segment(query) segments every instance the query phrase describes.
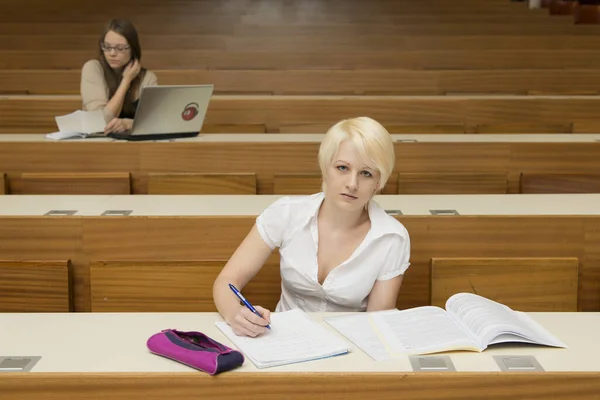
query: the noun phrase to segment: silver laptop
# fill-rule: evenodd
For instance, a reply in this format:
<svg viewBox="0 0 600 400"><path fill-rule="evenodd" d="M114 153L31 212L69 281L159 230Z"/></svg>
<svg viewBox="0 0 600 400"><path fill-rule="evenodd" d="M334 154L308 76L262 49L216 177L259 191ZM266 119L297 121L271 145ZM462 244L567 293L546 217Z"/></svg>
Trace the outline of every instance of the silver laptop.
<svg viewBox="0 0 600 400"><path fill-rule="evenodd" d="M197 136L202 128L209 102L215 85L182 85L180 86L149 86L142 89L131 131L120 133L113 133L106 135L111 138L135 141L140 140L159 140Z"/></svg>

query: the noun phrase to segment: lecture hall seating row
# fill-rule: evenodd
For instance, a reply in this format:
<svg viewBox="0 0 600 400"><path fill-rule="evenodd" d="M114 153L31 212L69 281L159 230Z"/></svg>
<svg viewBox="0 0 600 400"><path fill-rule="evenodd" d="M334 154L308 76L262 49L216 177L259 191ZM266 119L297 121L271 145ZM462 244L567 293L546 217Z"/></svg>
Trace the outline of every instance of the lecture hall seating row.
<svg viewBox="0 0 600 400"><path fill-rule="evenodd" d="M597 0L583 0L579 1L575 0L542 0L541 3L542 8L548 8L549 14L555 16L571 16L575 24L600 24L600 2Z"/></svg>
<svg viewBox="0 0 600 400"><path fill-rule="evenodd" d="M196 138L172 142L112 142L106 139L53 142L34 135L5 135L0 148L0 173L6 174L9 192L15 194L23 193L21 174L58 173L130 173L132 194L147 194L149 174L211 173L226 174L253 174L256 178L256 194L275 194L275 175L313 176L320 173L317 159L321 136L301 135L225 135L206 135ZM532 135L467 137L463 135L394 135L394 146L396 157L395 167L383 192L387 194L399 193L399 174L467 174L474 173L506 176L506 192L510 194L520 193L520 174L571 174L592 175L600 171L600 146L595 135L552 135L546 136Z"/></svg>
<svg viewBox="0 0 600 400"><path fill-rule="evenodd" d="M161 85L215 84L214 94L283 95L451 95L470 94L543 95L596 95L600 93L600 76L595 68L572 68L567 71L554 66L554 69L530 69L432 70L395 69L347 70L340 69L308 70L297 69L289 70L256 70L168 69L154 70ZM60 70L46 69L0 69L0 95L79 95L81 74L79 69ZM600 48L600 40L590 47Z"/></svg>
<svg viewBox="0 0 600 400"><path fill-rule="evenodd" d="M132 194L131 174L123 172L103 173L87 173L68 172L64 173L24 173L20 175L20 195L91 194L103 194L126 195ZM229 195L258 194L256 174L250 173L150 173L147 178L147 194L155 195L174 194L212 194ZM507 177L506 173L476 173L397 173L397 194L508 194ZM521 173L520 180L519 193L527 194L542 193L600 193L600 174L588 173ZM275 174L273 178L274 190L272 194L282 194L297 195L317 193L321 191L322 178L320 174ZM9 194L6 174L0 174L0 194Z"/></svg>
<svg viewBox="0 0 600 400"><path fill-rule="evenodd" d="M431 286L430 305L444 307L446 300L453 294L461 292L475 293L507 305L515 310L535 312L577 311L578 277L579 260L575 258L432 258L430 265ZM212 297L212 284L223 266L224 262L190 261L91 261L90 268L91 312L216 312ZM70 275L70 261L0 261L0 312L69 312L73 310L72 297L72 279ZM261 288L263 305L273 310L280 297L279 270L270 267L252 286Z"/></svg>
<svg viewBox="0 0 600 400"><path fill-rule="evenodd" d="M391 132L505 133L522 132L566 133L598 132L596 98L573 99L564 95L595 95L599 57L598 27L570 25L536 12L525 12L520 5L508 2L461 0L450 3L440 0L424 3L409 1L347 1L343 10L323 2L316 10L300 0L290 3L274 4L267 10L246 4L235 7L223 7L221 3L186 1L169 4L152 3L140 8L132 4L112 4L111 11L90 13L89 6L66 0L51 5L37 0L26 0L31 7L8 5L0 27L0 62L0 87L5 96L0 99L0 133L34 132L45 133L55 130L54 117L80 108L77 97L79 72L85 61L96 56L97 35L104 22L114 14L131 15L142 36L145 66L157 72L162 83L215 83L216 89L203 132L261 132L266 133L321 132L340 118L368 114L384 122ZM557 97L486 99L473 94L562 95ZM462 94L462 99L444 97Z"/></svg>
<svg viewBox="0 0 600 400"><path fill-rule="evenodd" d="M600 113L600 96L438 96L283 96L261 95L214 95L210 102L202 132L211 133L227 131L234 127L235 132L247 130L251 132L264 131L271 133L325 133L326 129L342 119L364 115L374 118L390 129L390 133L397 133L396 127L409 126L451 126L460 131L476 132L482 126L484 131L498 131L503 127L513 132L515 127L521 129L526 125L537 127L538 133L543 127L559 126L563 132L590 133L597 133L598 123L597 117ZM57 131L55 116L68 114L81 108L80 96L63 95L48 96L30 95L0 96L0 133L48 133Z"/></svg>
<svg viewBox="0 0 600 400"><path fill-rule="evenodd" d="M90 261L142 261L146 262L179 261L207 262L208 269L225 263L250 229L259 213L280 196L251 196L160 196L155 200L150 196L47 196L39 200L34 196L2 196L3 215L0 219L0 243L3 259L41 261L71 260L73 307L75 311L91 311ZM429 264L432 258L574 257L579 260L578 311L600 311L599 224L596 194L540 195L380 196L377 201L406 227L411 236L411 264L397 305L401 308L430 304L430 282ZM270 299L262 283L278 277L279 254L273 253L258 276L255 284L250 284L247 290L257 302L266 304ZM75 215L47 215L50 210L78 210ZM438 215L431 210L457 209L460 215ZM110 210L131 210L129 216L118 216Z"/></svg>

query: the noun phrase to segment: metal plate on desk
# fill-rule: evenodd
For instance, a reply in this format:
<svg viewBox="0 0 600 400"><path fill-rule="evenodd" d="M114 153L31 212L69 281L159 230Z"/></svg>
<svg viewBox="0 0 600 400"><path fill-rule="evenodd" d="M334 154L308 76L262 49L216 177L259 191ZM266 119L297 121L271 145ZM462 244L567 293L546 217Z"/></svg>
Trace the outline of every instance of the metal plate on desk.
<svg viewBox="0 0 600 400"><path fill-rule="evenodd" d="M402 210L390 210L392 209L388 210L386 208L385 212L390 215L403 215L401 211Z"/></svg>
<svg viewBox="0 0 600 400"><path fill-rule="evenodd" d="M432 215L442 215L440 216L447 215L461 215L454 209L441 209L437 210L429 210Z"/></svg>
<svg viewBox="0 0 600 400"><path fill-rule="evenodd" d="M0 356L0 372L29 372L41 358L41 356Z"/></svg>
<svg viewBox="0 0 600 400"><path fill-rule="evenodd" d="M131 214L132 212L132 210L106 210L100 215L107 216L127 216Z"/></svg>
<svg viewBox="0 0 600 400"><path fill-rule="evenodd" d="M409 359L414 372L455 372L456 370L449 356L410 356Z"/></svg>
<svg viewBox="0 0 600 400"><path fill-rule="evenodd" d="M62 216L73 215L79 211L77 210L50 210L45 214L43 215L52 216Z"/></svg>
<svg viewBox="0 0 600 400"><path fill-rule="evenodd" d="M397 139L396 142L405 143L415 143L419 141L415 139L414 139Z"/></svg>
<svg viewBox="0 0 600 400"><path fill-rule="evenodd" d="M508 356L504 355L502 356L494 356L494 359L502 371L517 372L544 372L544 370L541 366L537 361L534 356Z"/></svg>

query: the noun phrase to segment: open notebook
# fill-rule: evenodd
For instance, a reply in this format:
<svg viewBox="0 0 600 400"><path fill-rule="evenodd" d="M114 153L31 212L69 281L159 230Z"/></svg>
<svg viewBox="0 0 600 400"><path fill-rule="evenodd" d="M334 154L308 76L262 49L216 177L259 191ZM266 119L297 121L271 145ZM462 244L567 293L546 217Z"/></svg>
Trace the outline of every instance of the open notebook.
<svg viewBox="0 0 600 400"><path fill-rule="evenodd" d="M405 310L391 310L378 312L354 314L327 318L324 320L376 360L385 360L397 355L437 353L447 351L464 350L482 352L490 345L499 343L518 342L529 343L557 347L568 347L524 313L515 311L504 305L471 293L461 293L451 296L446 303L446 310L432 306L419 307Z"/></svg>
<svg viewBox="0 0 600 400"><path fill-rule="evenodd" d="M70 114L55 117L55 118L59 131L45 135L47 139L62 140L72 138L105 137L104 133L104 129L106 125L102 110L86 111L78 110Z"/></svg>
<svg viewBox="0 0 600 400"><path fill-rule="evenodd" d="M303 311L298 309L271 314L271 329L261 336L254 338L239 336L235 335L229 325L225 322L216 322L216 326L230 339L237 348L259 368L264 368L307 361L349 353L348 342L323 326L315 322Z"/></svg>

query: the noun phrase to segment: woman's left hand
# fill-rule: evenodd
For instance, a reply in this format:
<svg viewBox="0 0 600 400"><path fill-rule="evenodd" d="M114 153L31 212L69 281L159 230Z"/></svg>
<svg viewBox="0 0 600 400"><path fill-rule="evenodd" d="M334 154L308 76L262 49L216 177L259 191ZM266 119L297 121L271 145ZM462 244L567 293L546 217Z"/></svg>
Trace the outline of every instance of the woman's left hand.
<svg viewBox="0 0 600 400"><path fill-rule="evenodd" d="M118 133L130 130L132 129L133 121L132 119L127 119L113 118L106 126L104 132L105 134L114 133Z"/></svg>

